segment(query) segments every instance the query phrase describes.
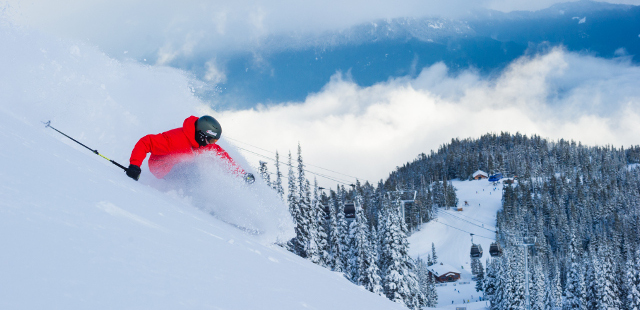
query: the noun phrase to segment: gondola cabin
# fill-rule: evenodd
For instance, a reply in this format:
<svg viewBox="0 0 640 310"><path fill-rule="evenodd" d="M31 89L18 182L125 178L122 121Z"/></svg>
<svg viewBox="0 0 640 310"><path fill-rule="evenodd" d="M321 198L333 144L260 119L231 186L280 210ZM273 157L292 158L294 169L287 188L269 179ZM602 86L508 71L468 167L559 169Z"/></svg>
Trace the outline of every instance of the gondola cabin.
<svg viewBox="0 0 640 310"><path fill-rule="evenodd" d="M470 257L473 258L481 258L483 255L483 250L480 244L472 244L470 252Z"/></svg>
<svg viewBox="0 0 640 310"><path fill-rule="evenodd" d="M491 175L488 180L490 182L496 182L503 178L503 177L502 173L496 173L498 174Z"/></svg>
<svg viewBox="0 0 640 310"><path fill-rule="evenodd" d="M344 211L345 217L348 221L349 220L355 219L355 204L352 202L348 202L344 204L346 205L345 206Z"/></svg>
<svg viewBox="0 0 640 310"><path fill-rule="evenodd" d="M500 245L496 242L490 244L490 256L493 257L498 257L502 255L502 249Z"/></svg>
<svg viewBox="0 0 640 310"><path fill-rule="evenodd" d="M343 211L344 213L345 218L349 221L355 219L355 206L353 202L347 202L343 205L345 206ZM324 215L325 220L329 220L330 218L330 210L328 204L321 208L323 208L325 216Z"/></svg>

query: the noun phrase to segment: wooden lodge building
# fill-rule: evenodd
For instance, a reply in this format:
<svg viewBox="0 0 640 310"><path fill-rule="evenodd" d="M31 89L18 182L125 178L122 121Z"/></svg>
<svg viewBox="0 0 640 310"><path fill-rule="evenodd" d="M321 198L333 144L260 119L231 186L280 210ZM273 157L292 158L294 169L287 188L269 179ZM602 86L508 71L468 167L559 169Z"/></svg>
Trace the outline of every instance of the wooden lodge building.
<svg viewBox="0 0 640 310"><path fill-rule="evenodd" d="M475 180L488 179L488 174L486 172L479 170L477 170L477 171L473 173L472 178Z"/></svg>
<svg viewBox="0 0 640 310"><path fill-rule="evenodd" d="M449 265L441 263L426 267L429 272L434 278L438 282L454 282L460 279L460 271Z"/></svg>

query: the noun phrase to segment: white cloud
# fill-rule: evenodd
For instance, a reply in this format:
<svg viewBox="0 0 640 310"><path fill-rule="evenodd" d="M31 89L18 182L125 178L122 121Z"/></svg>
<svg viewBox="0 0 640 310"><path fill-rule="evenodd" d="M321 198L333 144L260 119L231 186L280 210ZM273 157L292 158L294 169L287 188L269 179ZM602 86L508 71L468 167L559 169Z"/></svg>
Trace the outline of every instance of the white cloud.
<svg viewBox="0 0 640 310"><path fill-rule="evenodd" d="M575 139L590 145L630 145L638 143L637 133L640 128L640 91L636 86L640 78L640 68L615 60L605 60L555 49L545 55L517 60L495 80L483 79L472 71L451 77L443 64L437 64L424 70L416 79L401 78L369 87L360 87L343 79L338 73L321 92L311 95L303 102L237 111L228 111L218 114L227 134L235 139L271 150L279 150L282 159L290 149L295 152L298 141L302 144L304 158L310 163L375 182L387 176L395 167L413 159L421 152L427 153L454 138L478 137L484 133L505 131L539 135L553 139Z"/></svg>

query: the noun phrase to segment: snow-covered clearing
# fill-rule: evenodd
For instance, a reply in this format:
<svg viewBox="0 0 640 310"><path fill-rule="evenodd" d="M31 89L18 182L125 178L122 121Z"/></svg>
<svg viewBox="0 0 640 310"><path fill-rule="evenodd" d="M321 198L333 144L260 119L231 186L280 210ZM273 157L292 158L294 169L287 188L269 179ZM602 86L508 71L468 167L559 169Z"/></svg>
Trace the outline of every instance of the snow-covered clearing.
<svg viewBox="0 0 640 310"><path fill-rule="evenodd" d="M425 224L409 238L410 246L410 256L419 257L426 261L432 250L432 242L435 246L438 261L452 266L461 271L461 278L458 282L470 282L470 284L456 284L452 283L437 288L440 307L455 305L462 304L464 300L474 301L478 299L479 293L475 291L475 281L471 280L470 256L471 240L470 233L474 233L474 243L481 245L484 253L481 261L484 266L489 255L489 247L495 236L496 212L501 209L502 189L502 183L496 186L486 180L462 181L455 180L450 183L457 189L456 193L463 211L445 210L441 208L437 220ZM486 302L479 302L483 307L467 309L482 309ZM466 201L469 206L464 206Z"/></svg>

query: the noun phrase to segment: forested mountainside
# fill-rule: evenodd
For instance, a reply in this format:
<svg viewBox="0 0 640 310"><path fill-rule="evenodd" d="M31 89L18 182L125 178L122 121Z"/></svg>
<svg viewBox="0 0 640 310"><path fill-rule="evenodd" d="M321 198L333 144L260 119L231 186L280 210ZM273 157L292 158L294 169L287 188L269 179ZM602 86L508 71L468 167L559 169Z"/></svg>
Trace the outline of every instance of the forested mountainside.
<svg viewBox="0 0 640 310"><path fill-rule="evenodd" d="M574 141L550 141L537 136L504 133L485 135L478 139L454 140L428 155L422 154L413 162L400 167L387 180L387 184L421 184L422 180L444 180L456 178L466 179L477 169L517 177L517 183L503 187L503 209L498 214L498 243L503 249L502 256L488 259L484 288L492 303L492 309L518 309L525 306L526 277L528 273L532 309L550 309L556 307L565 307L569 309L638 309L640 305L640 280L638 274L640 267L640 192L639 146L626 148L584 146Z"/></svg>
<svg viewBox="0 0 640 310"><path fill-rule="evenodd" d="M516 176L526 179L532 176L550 175L559 173L568 177L585 172L592 172L598 169L602 169L606 166L609 172L620 170L629 164L640 163L640 146L616 149L612 146L600 147L587 147L578 142L565 140L551 141L535 135L529 137L520 133L512 134L504 132L500 134L487 134L477 139L466 138L462 140L455 138L448 144L441 146L437 152L432 151L428 156L422 152L414 162L407 163L390 174L386 184L420 184L422 180L465 179L470 178L475 171L482 170L491 174L500 172L509 177Z"/></svg>

